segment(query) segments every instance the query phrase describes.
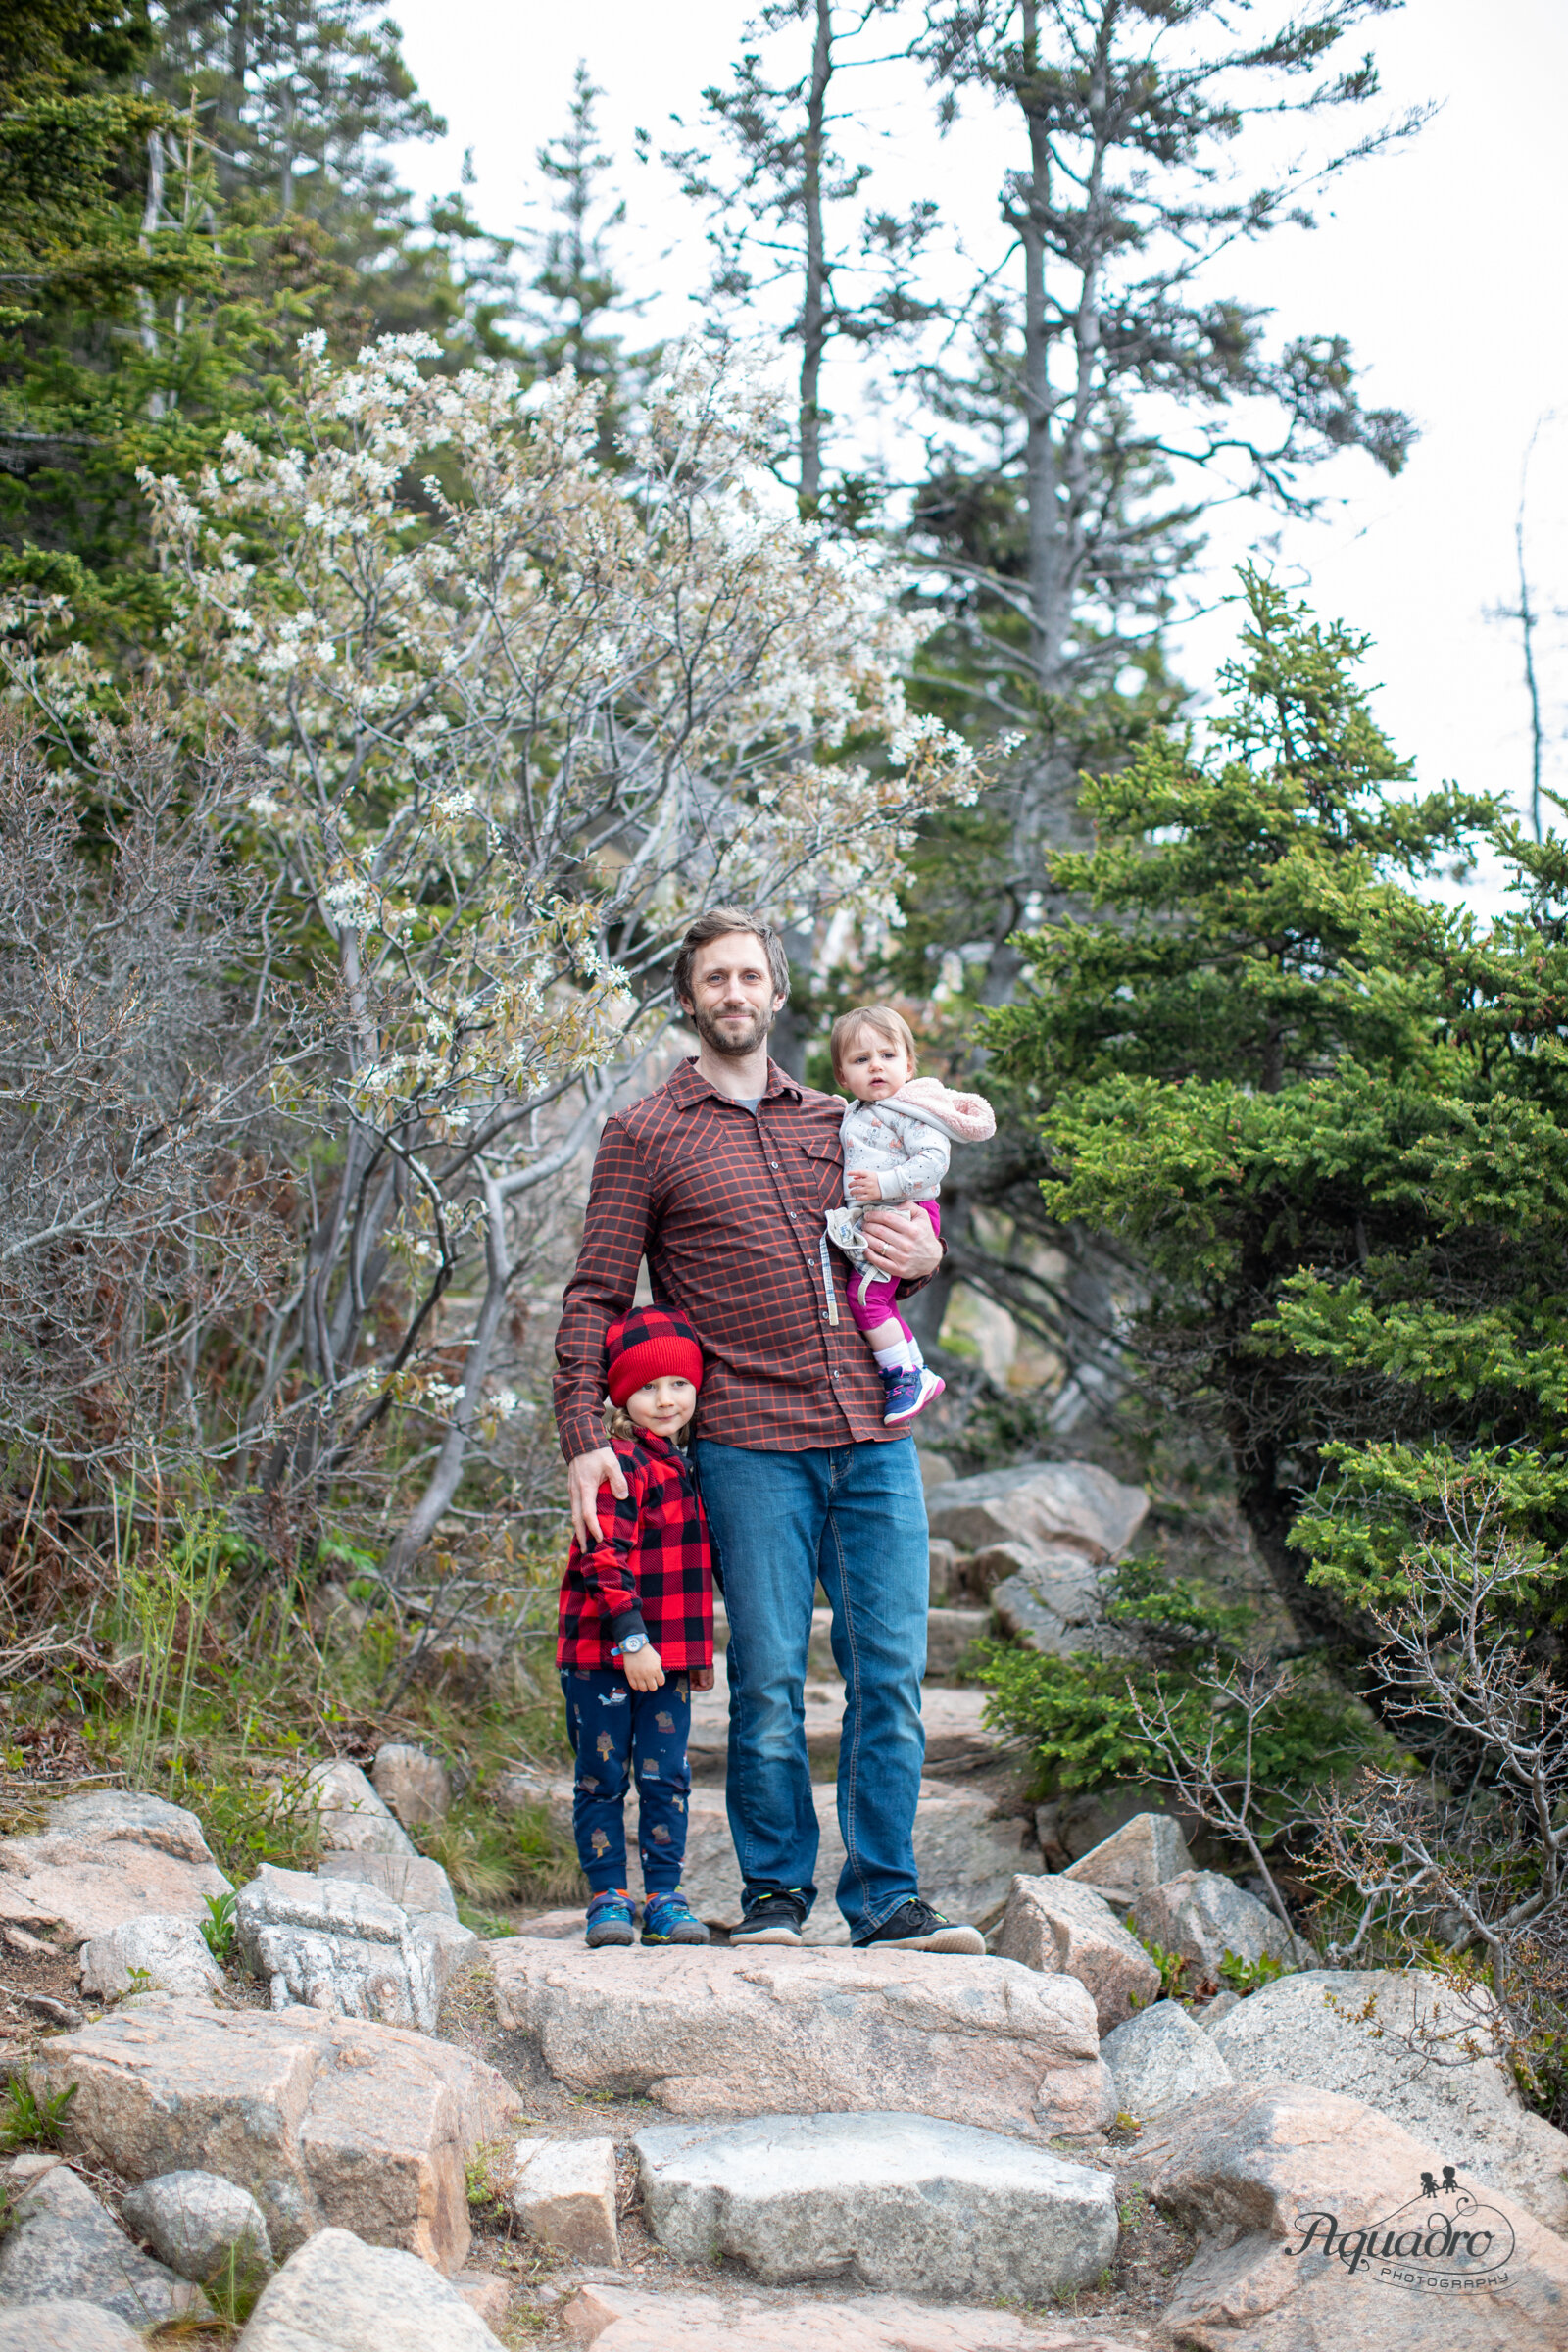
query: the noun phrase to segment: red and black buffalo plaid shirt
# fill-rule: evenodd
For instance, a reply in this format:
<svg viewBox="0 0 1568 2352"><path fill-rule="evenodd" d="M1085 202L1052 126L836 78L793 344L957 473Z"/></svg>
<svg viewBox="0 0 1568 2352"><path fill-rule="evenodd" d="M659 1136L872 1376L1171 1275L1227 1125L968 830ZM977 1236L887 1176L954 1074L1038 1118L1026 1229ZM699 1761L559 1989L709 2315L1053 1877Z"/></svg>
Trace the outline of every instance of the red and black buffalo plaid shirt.
<svg viewBox="0 0 1568 2352"><path fill-rule="evenodd" d="M596 1505L603 1541L584 1552L574 1539L562 1583L558 1623L558 1665L582 1669L612 1670L612 1646L633 1633L646 1631L666 1672L710 1666L712 1659L711 1559L706 1516L681 1450L661 1436L647 1431L634 1440L611 1440L629 1489L626 1500L617 1502L608 1485L600 1488Z"/></svg>
<svg viewBox="0 0 1568 2352"><path fill-rule="evenodd" d="M905 1438L906 1430L884 1428L885 1395L873 1357L847 1310L848 1260L821 1250L825 1213L843 1200L842 1100L802 1086L769 1061L767 1087L755 1115L715 1090L688 1059L653 1095L608 1120L596 1158L579 1259L566 1288L557 1344L556 1411L563 1454L569 1459L604 1446L605 1331L633 1304L641 1259L647 1255L654 1301L686 1315L704 1348L705 1373L696 1415L699 1436L735 1446L787 1451Z"/></svg>

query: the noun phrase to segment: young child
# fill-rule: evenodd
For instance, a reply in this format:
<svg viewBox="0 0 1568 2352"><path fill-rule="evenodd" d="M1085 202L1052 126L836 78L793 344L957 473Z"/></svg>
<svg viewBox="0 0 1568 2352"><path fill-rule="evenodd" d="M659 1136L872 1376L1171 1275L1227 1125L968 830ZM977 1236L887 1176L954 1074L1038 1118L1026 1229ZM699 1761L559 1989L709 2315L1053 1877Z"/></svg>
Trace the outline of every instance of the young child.
<svg viewBox="0 0 1568 2352"><path fill-rule="evenodd" d="M645 1892L641 1940L646 1944L705 1944L710 1937L679 1888L688 1824L690 1690L712 1688L711 1554L704 1510L679 1445L691 1423L703 1375L701 1345L684 1317L647 1306L614 1321L607 1335L610 1438L629 1490L624 1502L601 1486L596 1506L604 1540L585 1552L573 1540L561 1590L557 1649L569 1735L576 1761L572 1827L590 1893L586 1934L589 1946L632 1944L637 1908L628 1889L623 1806L634 1774L639 1797L639 1850Z"/></svg>
<svg viewBox="0 0 1568 2352"><path fill-rule="evenodd" d="M945 1389L943 1381L926 1366L916 1339L896 1307L897 1282L869 1265L861 1221L866 1206L879 1202L913 1201L923 1206L940 1236L937 1197L950 1160L949 1139L977 1143L995 1135L995 1117L988 1103L976 1095L953 1092L934 1079L915 1077L915 1040L905 1018L889 1006L859 1006L836 1020L829 1045L835 1078L856 1098L845 1109L841 1129L846 1175L846 1206L827 1213L828 1238L854 1261L848 1298L852 1316L871 1347L883 1379L886 1427L909 1421Z"/></svg>

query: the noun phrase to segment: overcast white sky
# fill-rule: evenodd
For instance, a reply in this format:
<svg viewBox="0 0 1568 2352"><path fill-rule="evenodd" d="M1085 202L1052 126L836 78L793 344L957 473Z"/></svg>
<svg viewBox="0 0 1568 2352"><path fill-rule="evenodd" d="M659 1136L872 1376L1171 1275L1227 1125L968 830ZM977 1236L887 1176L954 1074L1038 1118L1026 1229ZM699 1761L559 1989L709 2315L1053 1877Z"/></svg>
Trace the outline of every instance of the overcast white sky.
<svg viewBox="0 0 1568 2352"><path fill-rule="evenodd" d="M1531 475L1530 557L1537 599L1547 611L1541 647L1553 743L1547 777L1568 793L1568 142L1560 127L1568 71L1568 7L1555 0L1416 0L1371 30L1390 110L1437 100L1439 117L1407 147L1340 180L1313 233L1289 232L1228 258L1211 288L1274 307L1280 332L1339 330L1350 337L1366 374L1365 398L1413 412L1423 435L1402 476L1391 483L1359 456L1335 462L1328 518L1283 528L1275 560L1319 605L1375 636L1380 717L1428 784L1447 775L1472 788L1526 794L1529 738L1516 631L1486 619L1488 606L1515 601L1513 527L1526 446L1544 417ZM634 127L675 144L698 126L702 84L722 77L751 11L728 0L598 0L575 10L519 0L394 0L409 61L427 98L450 119L450 138L399 157L407 181L423 194L454 186L466 147L474 149L476 207L487 227L514 232L544 218L534 151L561 129L579 54L604 91L599 121L631 211L627 258L650 297L649 334L680 331L703 274L701 227L659 168L632 162ZM978 118L939 147L918 81L869 74L859 132L887 199L936 195L953 232L995 254L997 185L1014 145ZM1181 673L1201 689L1225 652L1231 623L1225 614L1193 623L1175 649ZM1236 556L1277 521L1242 508L1212 529L1211 581L1219 594Z"/></svg>

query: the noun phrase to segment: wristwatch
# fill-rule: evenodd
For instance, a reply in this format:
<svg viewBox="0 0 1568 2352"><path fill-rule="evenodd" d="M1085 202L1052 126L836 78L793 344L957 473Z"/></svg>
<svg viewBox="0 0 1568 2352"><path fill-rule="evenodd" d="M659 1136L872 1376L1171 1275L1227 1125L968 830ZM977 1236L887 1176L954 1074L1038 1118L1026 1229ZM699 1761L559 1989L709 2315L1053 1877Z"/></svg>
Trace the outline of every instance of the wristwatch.
<svg viewBox="0 0 1568 2352"><path fill-rule="evenodd" d="M612 1656L620 1656L633 1654L650 1645L650 1638L645 1634L633 1634L612 1647Z"/></svg>

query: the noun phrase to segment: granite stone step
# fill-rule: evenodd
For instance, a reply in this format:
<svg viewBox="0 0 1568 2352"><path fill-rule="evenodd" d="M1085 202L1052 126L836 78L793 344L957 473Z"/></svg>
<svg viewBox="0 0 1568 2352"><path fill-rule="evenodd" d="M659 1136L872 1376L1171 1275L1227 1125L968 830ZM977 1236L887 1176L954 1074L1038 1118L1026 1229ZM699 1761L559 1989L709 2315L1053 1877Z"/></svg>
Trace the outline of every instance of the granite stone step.
<svg viewBox="0 0 1568 2352"><path fill-rule="evenodd" d="M580 2096L645 2097L682 2118L876 2113L929 2116L1043 2145L1058 2134L1078 2137L1101 2130L1115 2114L1111 2073L1102 2060L1093 2000L1074 1978L1041 1975L1006 1960L871 1948L855 1952L778 1947L601 1949L519 1936L492 1942L499 2058L525 2045L553 2079Z"/></svg>
<svg viewBox="0 0 1568 2352"><path fill-rule="evenodd" d="M765 2115L741 2122L655 2125L634 2139L645 2217L657 2241L682 2262L737 2259L768 2285L842 2277L878 2290L1042 2301L1088 2286L1113 2258L1119 2235L1113 2176L991 2132L915 2113Z"/></svg>

